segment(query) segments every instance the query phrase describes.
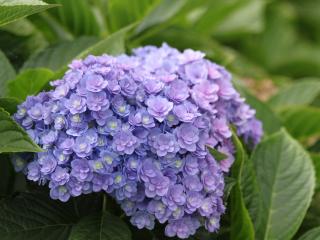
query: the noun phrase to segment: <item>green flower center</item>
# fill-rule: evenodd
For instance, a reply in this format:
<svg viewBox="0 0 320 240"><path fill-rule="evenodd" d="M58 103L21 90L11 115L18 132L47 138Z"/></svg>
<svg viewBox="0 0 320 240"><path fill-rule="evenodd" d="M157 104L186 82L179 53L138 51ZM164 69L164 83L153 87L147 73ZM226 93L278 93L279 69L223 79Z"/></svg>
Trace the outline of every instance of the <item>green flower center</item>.
<svg viewBox="0 0 320 240"><path fill-rule="evenodd" d="M117 123L116 121L113 121L108 124L108 125L110 129L116 129L118 124Z"/></svg>
<svg viewBox="0 0 320 240"><path fill-rule="evenodd" d="M101 162L96 162L94 165L95 170L98 170L103 168L103 166Z"/></svg>
<svg viewBox="0 0 320 240"><path fill-rule="evenodd" d="M117 177L116 175L115 182L116 183L120 183L122 180L122 176L118 175Z"/></svg>
<svg viewBox="0 0 320 240"><path fill-rule="evenodd" d="M118 109L118 110L120 113L124 113L126 111L126 107L124 106L120 106Z"/></svg>
<svg viewBox="0 0 320 240"><path fill-rule="evenodd" d="M67 192L67 188L64 186L60 186L58 190L59 192L59 193L63 194Z"/></svg>
<svg viewBox="0 0 320 240"><path fill-rule="evenodd" d="M113 158L109 156L105 156L104 159L106 163L111 164L112 164L113 160Z"/></svg>
<svg viewBox="0 0 320 240"><path fill-rule="evenodd" d="M73 122L77 122L77 123L81 122L81 119L79 114L75 114L77 115L73 115L72 118Z"/></svg>

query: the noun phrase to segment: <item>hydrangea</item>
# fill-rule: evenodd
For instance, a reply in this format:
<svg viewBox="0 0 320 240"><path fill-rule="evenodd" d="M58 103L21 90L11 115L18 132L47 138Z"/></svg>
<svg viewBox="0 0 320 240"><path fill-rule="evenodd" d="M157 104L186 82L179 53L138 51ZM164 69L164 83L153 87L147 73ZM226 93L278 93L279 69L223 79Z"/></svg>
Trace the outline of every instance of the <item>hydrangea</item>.
<svg viewBox="0 0 320 240"><path fill-rule="evenodd" d="M160 48L149 46L134 49L132 56L122 55L115 57L106 55L98 56L89 56L83 60L76 60L71 63L63 78L52 82L53 90L29 97L19 106L14 118L45 151L31 156L29 160L15 156L13 163L17 171L23 171L29 180L48 184L51 198L67 201L72 197L93 192L104 191L114 197L126 214L131 217L131 223L139 228L153 229L156 220L166 225L165 235L187 238L195 233L201 225L211 232L218 231L220 218L225 211L223 200L224 177L228 172L234 160L234 148L231 138L230 124L235 126L238 134L250 145L257 144L262 136L262 125L255 117L255 111L249 107L232 86L230 74L222 67L205 59L203 53L189 49L181 52L164 44ZM225 160L217 162L208 152L207 146L214 148L228 156Z"/></svg>

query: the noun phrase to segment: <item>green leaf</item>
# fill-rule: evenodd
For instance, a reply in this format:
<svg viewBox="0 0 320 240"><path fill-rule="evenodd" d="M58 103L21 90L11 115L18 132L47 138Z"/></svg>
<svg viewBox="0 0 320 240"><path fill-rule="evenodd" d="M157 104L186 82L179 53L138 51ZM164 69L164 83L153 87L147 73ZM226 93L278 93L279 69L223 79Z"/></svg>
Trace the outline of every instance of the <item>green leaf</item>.
<svg viewBox="0 0 320 240"><path fill-rule="evenodd" d="M10 198L0 201L0 234L2 240L55 240L59 239L63 240L68 239L69 234L75 221L74 212L67 204L62 204L56 201L51 200L40 194L22 194L12 199Z"/></svg>
<svg viewBox="0 0 320 240"><path fill-rule="evenodd" d="M88 56L89 55L103 55L101 54L117 55L121 54L125 52L125 40L127 32L131 30L137 24L135 23L134 23L110 35L106 38L98 42L82 51L82 52L72 59L82 59ZM52 78L53 79L57 79L62 77L67 70L67 66L62 66L59 70L55 72Z"/></svg>
<svg viewBox="0 0 320 240"><path fill-rule="evenodd" d="M148 28L157 24L162 23L166 21L176 15L182 8L187 2L188 1L182 0L177 0L173 1L169 0L162 0L158 5L158 6L153 9L142 21L140 25L137 27L136 32L139 33Z"/></svg>
<svg viewBox="0 0 320 240"><path fill-rule="evenodd" d="M311 104L320 93L320 80L314 79L308 79L304 80L299 80L299 82L295 83L292 84L287 87L282 89L269 100L269 104L273 107L278 107L276 108L297 105L307 105Z"/></svg>
<svg viewBox="0 0 320 240"><path fill-rule="evenodd" d="M36 94L43 89L43 88L49 81L53 75L53 72L48 69L40 68L38 69L30 69L26 70L21 73L13 80L9 82L8 83L8 96L11 97L15 97L19 99L23 100L29 95L34 95Z"/></svg>
<svg viewBox="0 0 320 240"><path fill-rule="evenodd" d="M291 50L294 46L296 38L293 27L291 23L292 18L290 15L290 8L289 4L270 4L270 6L267 10L267 14L265 14L266 26L265 30L261 34L257 34L249 36L243 41L242 52L254 61L261 65L268 70L273 70L283 62L287 60L290 53L289 51L296 52Z"/></svg>
<svg viewBox="0 0 320 240"><path fill-rule="evenodd" d="M299 240L320 240L320 227L318 227L313 229L312 229L307 232L298 239Z"/></svg>
<svg viewBox="0 0 320 240"><path fill-rule="evenodd" d="M1 154L0 157L0 196L4 196L11 192L12 184L13 186L14 176L14 170L12 166L12 164L7 155Z"/></svg>
<svg viewBox="0 0 320 240"><path fill-rule="evenodd" d="M108 15L107 13L108 20L108 25L110 32L114 32L140 20L157 7L161 0L120 0L122 1L116 0L108 0Z"/></svg>
<svg viewBox="0 0 320 240"><path fill-rule="evenodd" d="M310 153L315 169L316 175L316 181L317 189L319 189L320 187L320 154L318 153Z"/></svg>
<svg viewBox="0 0 320 240"><path fill-rule="evenodd" d="M90 1L84 0L78 1L80 0L48 0L49 3L58 4L62 6L58 8L51 9L47 12L49 18L50 18L74 36L82 36L99 35L100 31L97 19L92 8L92 4L90 4Z"/></svg>
<svg viewBox="0 0 320 240"><path fill-rule="evenodd" d="M229 38L233 35L248 33L258 33L262 31L264 27L264 12L266 4L265 0L251 0L249 1L237 1L244 3L237 8L230 14L227 15L223 18L221 18L222 22L217 27L215 30L215 35L226 37L227 35Z"/></svg>
<svg viewBox="0 0 320 240"><path fill-rule="evenodd" d="M310 204L315 186L315 175L312 163L310 157L306 152L284 129L267 138L258 145L251 157L254 164L260 196L259 201L259 211L255 227L256 231L256 239L263 240L272 239L287 240L291 239L298 229Z"/></svg>
<svg viewBox="0 0 320 240"><path fill-rule="evenodd" d="M121 54L125 52L125 39L127 32L131 30L136 24L132 24L110 35L105 39L98 42L92 46L88 48L79 54L76 58L83 58L89 55L89 54L96 55L100 55L105 53L108 54L113 55L117 55Z"/></svg>
<svg viewBox="0 0 320 240"><path fill-rule="evenodd" d="M237 180L231 177L225 177L224 181L225 181L224 195L223 195L225 203L229 197L234 186L236 185L237 181Z"/></svg>
<svg viewBox="0 0 320 240"><path fill-rule="evenodd" d="M2 108L8 112L8 113L12 115L13 114L17 111L17 104L18 106L21 102L21 101L15 98L0 98L0 108Z"/></svg>
<svg viewBox="0 0 320 240"><path fill-rule="evenodd" d="M308 35L319 42L320 38L320 17L318 11L320 7L320 1L318 0L306 0L302 1L294 1L294 7L298 14L301 19L299 22L303 23L302 27L306 29L308 29Z"/></svg>
<svg viewBox="0 0 320 240"><path fill-rule="evenodd" d="M241 179L243 164L246 161L247 157L246 153L243 147L241 142L235 134L233 134L233 140L236 150L235 162L234 163L231 170L231 176L237 180L236 185L232 189L230 197L231 201L231 240L244 240L242 239L250 240L254 240L255 238L254 230L253 225L251 220L243 198L243 194L241 188Z"/></svg>
<svg viewBox="0 0 320 240"><path fill-rule="evenodd" d="M193 23L196 30L205 33L216 33L220 35L231 35L241 33L259 32L262 28L264 23L263 20L263 12L265 4L263 0L235 0L229 1L218 0L214 1L209 1L205 6L204 4L199 8L193 11L199 11L200 13Z"/></svg>
<svg viewBox="0 0 320 240"><path fill-rule="evenodd" d="M259 213L259 201L260 195L259 186L257 182L256 171L255 173L254 165L251 159L247 159L244 163L241 178L242 176L241 187L242 191L245 204L245 205L249 212L249 214L253 222L254 226L256 226L258 213Z"/></svg>
<svg viewBox="0 0 320 240"><path fill-rule="evenodd" d="M36 0L2 0L0 3L0 26L17 20L24 17L43 11L50 8L58 6L59 5L52 4L48 4L42 1Z"/></svg>
<svg viewBox="0 0 320 240"><path fill-rule="evenodd" d="M280 130L282 124L281 123L279 119L273 112L269 107L269 106L258 99L248 92L244 87L239 84L239 82L235 82L237 83L235 84L237 89L246 100L246 101L252 108L256 110L256 117L260 120L262 121L263 125L264 132L268 134L271 134L279 130Z"/></svg>
<svg viewBox="0 0 320 240"><path fill-rule="evenodd" d="M26 181L25 175L22 173L16 173L14 170L13 165L11 161L11 156L8 154L0 154L0 199L11 194L18 192L25 191ZM23 157L17 155L14 157L18 157L22 158ZM23 160L21 159L21 161L25 161Z"/></svg>
<svg viewBox="0 0 320 240"><path fill-rule="evenodd" d="M1 96L5 95L5 91L6 89L4 86L6 85L7 81L13 79L15 76L15 71L11 65L9 61L6 57L4 53L0 50L0 70L1 68L0 75L0 96Z"/></svg>
<svg viewBox="0 0 320 240"><path fill-rule="evenodd" d="M118 217L106 212L98 214L89 216L82 219L74 226L68 239L69 240L131 240L131 233L127 225Z"/></svg>
<svg viewBox="0 0 320 240"><path fill-rule="evenodd" d="M119 55L125 52L125 40L127 32L129 31L136 26L136 22L110 35L106 38L98 42L82 51L82 52L72 59L82 59L88 56L89 55L100 55L104 54L115 55ZM51 78L53 79L57 79L63 76L64 74L67 70L67 66L62 66L59 70L55 72Z"/></svg>
<svg viewBox="0 0 320 240"><path fill-rule="evenodd" d="M0 108L0 153L7 152L38 152L42 151L42 149L32 141L28 135L10 116L4 109Z"/></svg>
<svg viewBox="0 0 320 240"><path fill-rule="evenodd" d="M310 107L295 106L297 107L290 107L282 109L279 114L283 122L283 124L287 129L291 135L292 135L296 138L304 138L312 136L320 135L320 124L319 126L320 118L320 108Z"/></svg>
<svg viewBox="0 0 320 240"><path fill-rule="evenodd" d="M54 71L58 70L64 66L70 63L80 52L96 43L98 38L92 37L82 37L72 41L68 41L51 46L31 56L23 65L22 69L33 68L48 68Z"/></svg>
<svg viewBox="0 0 320 240"><path fill-rule="evenodd" d="M210 153L214 158L216 161L220 161L225 159L229 157L225 154L221 152L220 152L214 148L213 148L209 146L207 146L208 149Z"/></svg>

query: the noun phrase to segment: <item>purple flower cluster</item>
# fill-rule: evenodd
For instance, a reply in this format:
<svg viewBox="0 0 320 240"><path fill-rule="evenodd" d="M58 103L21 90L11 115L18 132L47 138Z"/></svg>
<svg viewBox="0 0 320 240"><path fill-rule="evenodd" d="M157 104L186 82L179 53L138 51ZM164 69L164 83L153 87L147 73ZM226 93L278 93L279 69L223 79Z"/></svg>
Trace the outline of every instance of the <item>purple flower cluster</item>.
<svg viewBox="0 0 320 240"><path fill-rule="evenodd" d="M176 236L186 238L195 233L200 226L204 226L209 232L218 231L220 218L225 211L223 200L224 176L234 161L234 148L231 138L230 124L236 126L239 135L252 144L258 143L262 134L261 124L255 117L255 111L248 106L232 86L231 76L224 68L205 59L203 53L191 50L181 52L165 44L160 48L149 46L135 49L132 56L122 55L115 57L106 55L98 56L89 56L83 60L74 60L63 78L52 82L53 90L28 97L26 101L19 106L14 118L44 150L29 161L16 157L13 160L16 170L22 170L30 180L49 185L51 198L66 201L70 198L93 192L105 191L116 199L126 214L131 217L131 223L139 228L153 229L156 220L166 224L165 232L167 236ZM207 152L207 145L226 154L228 158L219 162Z"/></svg>

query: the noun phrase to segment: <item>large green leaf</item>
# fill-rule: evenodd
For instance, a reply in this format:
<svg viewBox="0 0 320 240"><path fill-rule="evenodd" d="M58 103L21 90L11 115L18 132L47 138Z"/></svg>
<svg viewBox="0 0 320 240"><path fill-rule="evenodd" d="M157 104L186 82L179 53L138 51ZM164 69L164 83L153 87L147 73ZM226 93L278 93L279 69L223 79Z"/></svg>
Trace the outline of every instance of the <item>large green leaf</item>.
<svg viewBox="0 0 320 240"><path fill-rule="evenodd" d="M1 240L83 240L131 240L131 233L126 224L119 218L107 212L103 214L99 213L101 205L101 195L96 195L92 194L84 197L79 197L65 203L59 201L55 201L49 198L48 193L37 192L20 194L14 197L9 197L5 198L0 201L0 232Z"/></svg>
<svg viewBox="0 0 320 240"><path fill-rule="evenodd" d="M107 212L89 216L82 219L73 227L72 231L68 240L131 240L131 233L128 227L120 218L113 215Z"/></svg>
<svg viewBox="0 0 320 240"><path fill-rule="evenodd" d="M7 81L13 79L15 76L15 71L6 57L2 51L0 49L0 70L1 68L0 75L0 96L2 96L5 94L5 90L6 90L4 86L6 85Z"/></svg>
<svg viewBox="0 0 320 240"><path fill-rule="evenodd" d="M288 130L295 138L304 138L312 136L319 135L320 133L320 109L318 108L307 106L304 107L300 106L295 107L290 107L282 109L279 114L281 117L284 125Z"/></svg>
<svg viewBox="0 0 320 240"><path fill-rule="evenodd" d="M246 207L241 188L241 181L243 165L246 160L247 162L247 156L242 144L238 138L233 134L233 141L236 148L236 154L235 161L232 167L231 173L232 177L236 179L237 181L234 187L232 188L230 197L231 201L231 240L242 240L244 239L249 240L255 240L254 228L248 211Z"/></svg>
<svg viewBox="0 0 320 240"><path fill-rule="evenodd" d="M320 93L320 79L308 79L304 80L300 80L299 82L292 84L287 87L282 89L269 100L269 104L273 107L281 107L295 105L307 105L313 102L315 99Z"/></svg>
<svg viewBox="0 0 320 240"><path fill-rule="evenodd" d="M305 151L285 130L281 131L270 136L260 143L252 154L252 159L256 174L258 187L260 192L259 205L259 211L255 227L256 229L256 239L263 240L284 240L291 239L299 227L303 219L311 201L315 184L315 175L312 163L310 157Z"/></svg>
<svg viewBox="0 0 320 240"><path fill-rule="evenodd" d="M29 95L34 95L36 94L43 89L43 88L49 81L53 75L53 72L48 69L40 68L38 69L28 69L19 74L15 79L9 82L8 83L8 96L11 97L15 97L19 99L23 100Z"/></svg>
<svg viewBox="0 0 320 240"><path fill-rule="evenodd" d="M0 3L0 26L27 16L43 11L50 8L58 6L59 5L52 4L48 4L42 1L38 0L1 0Z"/></svg>
<svg viewBox="0 0 320 240"><path fill-rule="evenodd" d="M72 226L76 220L75 215L72 208L68 205L59 203L48 198L40 194L22 194L12 199L10 198L0 201L0 234L2 240L67 240L72 227Z"/></svg>
<svg viewBox="0 0 320 240"><path fill-rule="evenodd" d="M246 207L253 222L254 226L258 225L256 223L258 219L259 207L259 201L260 195L259 186L257 182L256 171L255 173L254 165L251 159L246 159L248 160L244 161L242 175L241 187L245 204Z"/></svg>
<svg viewBox="0 0 320 240"><path fill-rule="evenodd" d="M307 232L298 239L299 240L320 240L320 227L318 227L313 229L312 229Z"/></svg>
<svg viewBox="0 0 320 240"><path fill-rule="evenodd" d="M53 45L46 49L31 56L23 65L23 69L30 68L40 68L38 67L48 68L55 71L61 68L66 65L83 50L91 46L97 42L97 39L94 37L81 37L81 38Z"/></svg>
<svg viewBox="0 0 320 240"><path fill-rule="evenodd" d="M4 109L0 108L0 153L7 152L37 152L42 151L40 147L33 142L29 137L27 133L16 123Z"/></svg>

